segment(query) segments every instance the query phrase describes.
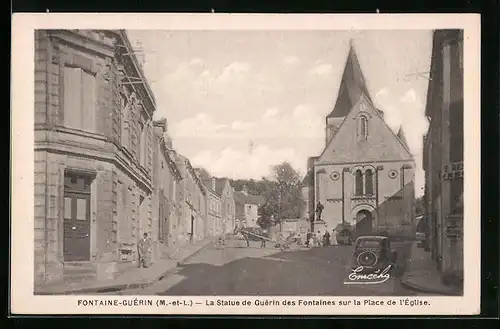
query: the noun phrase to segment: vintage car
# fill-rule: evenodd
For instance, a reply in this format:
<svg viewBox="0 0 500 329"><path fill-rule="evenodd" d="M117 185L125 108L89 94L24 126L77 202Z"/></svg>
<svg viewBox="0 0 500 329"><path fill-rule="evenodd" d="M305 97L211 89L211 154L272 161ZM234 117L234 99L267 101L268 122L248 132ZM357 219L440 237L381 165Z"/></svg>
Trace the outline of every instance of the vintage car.
<svg viewBox="0 0 500 329"><path fill-rule="evenodd" d="M351 262L351 270L362 268L361 272L370 272L383 271L390 266L390 270L392 271L396 264L397 252L391 249L390 241L388 237L384 236L362 236L357 238L354 244Z"/></svg>

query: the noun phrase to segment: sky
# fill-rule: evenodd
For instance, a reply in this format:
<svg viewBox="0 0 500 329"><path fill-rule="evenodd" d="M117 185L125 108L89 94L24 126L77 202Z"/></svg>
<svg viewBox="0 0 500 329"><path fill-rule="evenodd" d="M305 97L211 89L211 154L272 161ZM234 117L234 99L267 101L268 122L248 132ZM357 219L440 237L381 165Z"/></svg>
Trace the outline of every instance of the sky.
<svg viewBox="0 0 500 329"><path fill-rule="evenodd" d="M175 149L190 159L193 166L205 167L212 175L222 177L256 179L269 175L271 166L287 160L304 175L308 157L318 155L325 146L325 117L333 108L351 40L354 45L370 94L376 106L383 111L386 122L395 133L402 126L416 163L416 196L423 195L424 177L422 166L422 138L429 125L424 113L428 81L425 73L429 71L432 37L431 30L368 30L359 31L345 30L297 31L131 30L128 34L133 44L142 49L143 68L156 98L157 108L154 119L167 118L168 128Z"/></svg>

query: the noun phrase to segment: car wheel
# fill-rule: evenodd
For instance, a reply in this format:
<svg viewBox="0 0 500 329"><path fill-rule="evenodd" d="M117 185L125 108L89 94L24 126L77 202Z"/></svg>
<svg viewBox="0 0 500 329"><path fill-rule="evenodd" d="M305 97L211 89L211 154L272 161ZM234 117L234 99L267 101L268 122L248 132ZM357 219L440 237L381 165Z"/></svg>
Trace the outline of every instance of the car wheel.
<svg viewBox="0 0 500 329"><path fill-rule="evenodd" d="M378 260L378 258L375 253L374 253L370 251L363 251L358 255L357 260L358 265L363 266L372 266L376 264Z"/></svg>

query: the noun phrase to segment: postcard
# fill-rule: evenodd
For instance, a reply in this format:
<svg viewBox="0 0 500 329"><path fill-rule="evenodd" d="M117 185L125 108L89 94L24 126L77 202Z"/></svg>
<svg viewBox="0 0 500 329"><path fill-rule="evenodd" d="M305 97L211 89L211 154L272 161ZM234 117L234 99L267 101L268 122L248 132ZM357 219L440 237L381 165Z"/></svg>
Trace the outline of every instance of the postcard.
<svg viewBox="0 0 500 329"><path fill-rule="evenodd" d="M449 315L480 313L480 156L480 16L471 14L306 14L45 14L14 14L12 46L12 141L11 304L12 314L68 314Z"/></svg>

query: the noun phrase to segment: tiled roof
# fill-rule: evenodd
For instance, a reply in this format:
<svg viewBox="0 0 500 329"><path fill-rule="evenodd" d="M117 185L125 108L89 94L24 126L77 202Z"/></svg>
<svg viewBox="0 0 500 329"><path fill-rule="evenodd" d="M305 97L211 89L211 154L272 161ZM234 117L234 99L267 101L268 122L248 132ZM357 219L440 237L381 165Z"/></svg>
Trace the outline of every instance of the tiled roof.
<svg viewBox="0 0 500 329"><path fill-rule="evenodd" d="M352 43L350 49L346 62L335 106L327 118L344 117L348 114L352 107L358 102L362 95L363 95L372 103L360 65Z"/></svg>
<svg viewBox="0 0 500 329"><path fill-rule="evenodd" d="M303 185L306 186L312 186L314 183L314 168L311 168L307 173L304 178L302 182Z"/></svg>
<svg viewBox="0 0 500 329"><path fill-rule="evenodd" d="M409 150L409 148L407 142L402 126L401 126L398 131L397 136L405 147Z"/></svg>

